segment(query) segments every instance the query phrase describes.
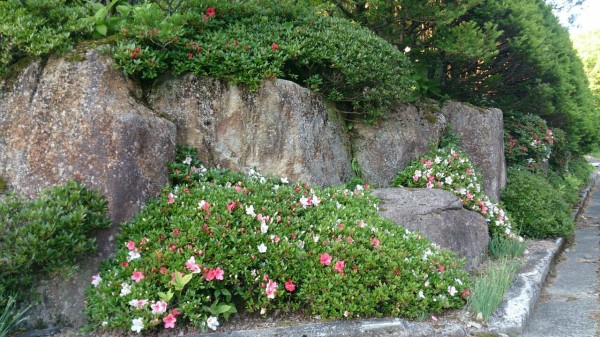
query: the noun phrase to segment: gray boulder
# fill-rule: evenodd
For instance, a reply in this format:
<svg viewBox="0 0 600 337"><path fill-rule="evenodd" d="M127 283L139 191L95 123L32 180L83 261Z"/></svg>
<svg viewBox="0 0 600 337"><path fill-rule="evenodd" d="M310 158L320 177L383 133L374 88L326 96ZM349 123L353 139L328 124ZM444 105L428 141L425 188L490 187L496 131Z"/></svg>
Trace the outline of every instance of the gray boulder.
<svg viewBox="0 0 600 337"><path fill-rule="evenodd" d="M111 256L114 251L114 236L118 230L118 224L132 218L150 198L156 197L168 180L166 162L171 161L175 151L175 126L170 122L157 116L129 94L134 88L125 77L113 69L110 57L95 51L85 53L85 60L71 62L63 58L52 57L47 62L35 61L24 67L22 71L0 82L0 176L7 181L9 187L19 194L32 197L44 188L64 183L72 179L101 192L107 199L112 227L100 233L97 239L100 251L93 258L84 262L84 267L67 277L63 275L48 279L39 288L42 304L32 311L31 315L40 321L33 323L81 326L85 322L84 307L84 293L90 278L97 270L99 261Z"/></svg>
<svg viewBox="0 0 600 337"><path fill-rule="evenodd" d="M373 183L379 187L389 187L397 172L413 160L418 158L427 152L431 144L437 144L446 124L445 117L434 110L406 104L401 104L396 107L393 113L374 125L370 125L358 122L354 124L355 136L352 141L354 157L361 170L363 179L368 182Z"/></svg>
<svg viewBox="0 0 600 337"><path fill-rule="evenodd" d="M265 81L255 93L241 86L229 85L226 81L191 75L179 77L167 77L157 82L148 95L148 102L154 109L174 122L178 130L177 142L198 148L199 157L206 166L218 166L244 172L255 167L258 171L322 186L340 184L352 178L350 146L343 122L338 114L329 112L322 100L314 92L286 80Z"/></svg>
<svg viewBox="0 0 600 337"><path fill-rule="evenodd" d="M486 259L489 239L488 228L485 220L480 214L464 209L460 200L449 192L439 189L418 189L396 188L386 188L384 189L375 189L372 193L381 200L379 212L382 216L391 220L395 223L412 231L419 231L432 242L455 252L461 257L466 258L466 269L473 269Z"/></svg>
<svg viewBox="0 0 600 337"><path fill-rule="evenodd" d="M483 189L490 198L497 201L500 196L500 191L506 186L506 166L504 152L503 115L501 110L492 108L484 109L458 102L448 101L444 105L442 112L446 117L454 132L460 136L461 140L459 145L465 151L476 166L483 179Z"/></svg>

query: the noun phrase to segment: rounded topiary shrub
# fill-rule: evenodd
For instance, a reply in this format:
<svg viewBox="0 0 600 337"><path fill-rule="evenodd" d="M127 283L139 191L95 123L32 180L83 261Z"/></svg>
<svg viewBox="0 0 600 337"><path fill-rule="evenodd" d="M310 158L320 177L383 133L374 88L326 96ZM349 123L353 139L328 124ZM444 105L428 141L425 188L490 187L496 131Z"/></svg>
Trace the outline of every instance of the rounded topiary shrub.
<svg viewBox="0 0 600 337"><path fill-rule="evenodd" d="M88 298L88 312L94 325L99 328L127 329L139 332L159 328L170 328L187 323L202 329L217 329L219 322L236 312L256 312L261 314L285 312L323 318L390 316L420 317L446 309L463 307L469 286L468 275L461 268L463 262L419 235L408 231L378 216L375 199L360 185L354 190L339 188L320 189L301 184L289 184L286 179L264 177L253 171L246 175L213 169L205 170L187 149L179 154L178 161L170 166L172 179L180 184L165 189L162 197L146 206L135 220L123 226L115 258L107 262L93 279Z"/></svg>
<svg viewBox="0 0 600 337"><path fill-rule="evenodd" d="M513 167L508 170L507 185L502 194L501 199L507 210L512 214L514 226L519 229L521 235L531 238L545 238L565 236L570 236L574 228L571 218L571 208L565 201L561 194L557 192L549 181L540 175L519 167Z"/></svg>

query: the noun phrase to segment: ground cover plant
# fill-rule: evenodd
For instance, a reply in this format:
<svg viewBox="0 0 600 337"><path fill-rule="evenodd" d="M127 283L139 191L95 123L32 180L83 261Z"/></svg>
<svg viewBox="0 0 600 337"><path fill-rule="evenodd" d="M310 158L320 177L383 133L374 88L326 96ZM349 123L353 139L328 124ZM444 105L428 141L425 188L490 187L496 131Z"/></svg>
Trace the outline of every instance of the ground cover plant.
<svg viewBox="0 0 600 337"><path fill-rule="evenodd" d="M105 216L106 202L100 195L73 181L63 186L58 186L44 190L34 199L30 201L10 193L0 198L0 307L2 307L10 297L17 293L23 298L29 297L31 288L42 275L68 267L72 267L77 260L95 250L95 241L92 237L95 230L109 226L109 222Z"/></svg>
<svg viewBox="0 0 600 337"><path fill-rule="evenodd" d="M465 208L479 213L486 219L491 236L498 235L512 239L521 238L512 231L512 223L507 214L498 204L490 200L481 187L480 180L471 161L466 154L458 149L456 145L451 144L442 148L431 150L418 160L412 161L401 170L391 183L396 186L427 188L438 188L448 190L461 199Z"/></svg>
<svg viewBox="0 0 600 337"><path fill-rule="evenodd" d="M95 328L129 329L137 332L161 328L172 328L185 322L202 329L216 329L222 320L236 312L253 312L269 314L277 310L326 319L381 316L421 317L447 309L463 307L469 289L469 277L461 268L463 261L434 245L417 233L410 232L380 217L377 212L375 200L361 184L353 190L333 187L322 189L300 184L290 184L283 178L264 177L253 171L247 175L202 167L189 149L182 149L170 167L175 186L166 188L161 198L149 204L135 220L122 227L115 258L104 264L89 290L87 310Z"/></svg>

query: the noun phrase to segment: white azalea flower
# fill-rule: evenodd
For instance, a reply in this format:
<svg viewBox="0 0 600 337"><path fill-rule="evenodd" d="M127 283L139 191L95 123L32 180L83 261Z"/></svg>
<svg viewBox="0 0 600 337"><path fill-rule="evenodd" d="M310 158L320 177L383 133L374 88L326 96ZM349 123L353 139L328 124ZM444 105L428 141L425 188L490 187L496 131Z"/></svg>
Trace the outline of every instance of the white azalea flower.
<svg viewBox="0 0 600 337"><path fill-rule="evenodd" d="M424 290L420 290L418 294L418 297L421 298L425 299L425 297L423 291Z"/></svg>
<svg viewBox="0 0 600 337"><path fill-rule="evenodd" d="M261 222L261 233L266 234L268 230L269 227L263 219Z"/></svg>
<svg viewBox="0 0 600 337"><path fill-rule="evenodd" d="M312 200L313 205L315 206L319 206L320 202L321 202L319 198L315 195L313 195Z"/></svg>
<svg viewBox="0 0 600 337"><path fill-rule="evenodd" d="M127 284L129 283L124 282L123 284L122 282L122 287L120 293L120 297L125 296L131 293L131 285Z"/></svg>
<svg viewBox="0 0 600 337"><path fill-rule="evenodd" d="M207 319L206 325L207 323L208 328L213 329L211 330L216 330L219 325L219 323L217 317L211 316Z"/></svg>
<svg viewBox="0 0 600 337"><path fill-rule="evenodd" d="M96 287L101 283L102 279L99 274L95 274L97 275L92 276L91 283L95 287Z"/></svg>
<svg viewBox="0 0 600 337"><path fill-rule="evenodd" d="M134 319L132 321L131 331L138 332L139 334L144 327L143 320L143 318L140 318L142 317Z"/></svg>
<svg viewBox="0 0 600 337"><path fill-rule="evenodd" d="M281 183L284 184L289 184L288 178L286 177L282 177L281 179Z"/></svg>
<svg viewBox="0 0 600 337"><path fill-rule="evenodd" d="M265 243L262 243L257 247L259 252L262 253L266 253L267 249L266 245L263 244Z"/></svg>
<svg viewBox="0 0 600 337"><path fill-rule="evenodd" d="M185 160L183 162L184 164L189 165L191 164L192 158L190 156L186 156Z"/></svg>
<svg viewBox="0 0 600 337"><path fill-rule="evenodd" d="M133 260L141 258L141 255L136 251L129 251L128 254L127 261L129 262Z"/></svg>
<svg viewBox="0 0 600 337"><path fill-rule="evenodd" d="M255 217L256 215L254 211L254 209L253 205L249 205L251 206L246 207L246 214Z"/></svg>
<svg viewBox="0 0 600 337"><path fill-rule="evenodd" d="M448 289L448 291L451 296L455 296L457 292L456 288L453 286L449 286Z"/></svg>

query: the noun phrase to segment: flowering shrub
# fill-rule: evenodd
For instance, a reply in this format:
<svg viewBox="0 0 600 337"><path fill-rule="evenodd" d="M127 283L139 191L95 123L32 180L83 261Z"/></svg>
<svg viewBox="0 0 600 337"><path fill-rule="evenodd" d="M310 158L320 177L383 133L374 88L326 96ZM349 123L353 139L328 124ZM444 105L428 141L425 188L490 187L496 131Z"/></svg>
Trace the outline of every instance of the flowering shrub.
<svg viewBox="0 0 600 337"><path fill-rule="evenodd" d="M0 307L10 294L19 292L25 298L38 276L72 265L81 257L95 251L95 241L90 236L95 230L109 226L109 221L105 218L106 206L105 200L95 192L86 189L73 181L64 186L58 186L42 191L36 199L29 201L18 197L10 193L0 198Z"/></svg>
<svg viewBox="0 0 600 337"><path fill-rule="evenodd" d="M510 238L518 238L512 231L512 226L507 214L483 192L478 175L466 154L458 150L454 150L451 145L428 153L420 159L410 163L398 173L393 182L394 186L437 188L448 190L461 199L465 208L478 212L485 218L488 223L490 235L500 235Z"/></svg>
<svg viewBox="0 0 600 337"><path fill-rule="evenodd" d="M549 129L545 121L539 116L528 114L521 114L513 112L509 112L504 114L505 146L505 154L507 166L518 165L532 169L540 168L550 158L555 139L553 131Z"/></svg>
<svg viewBox="0 0 600 337"><path fill-rule="evenodd" d="M171 169L186 182L165 189L162 197L146 206L136 219L122 227L115 258L106 264L92 280L88 298L88 314L98 328L124 328L138 332L156 327L171 328L185 322L204 329L217 329L221 320L238 311L269 313L277 310L329 318L380 316L384 315L414 317L464 305L470 281L454 254L442 250L418 234L410 232L380 217L373 198L361 184L353 190L338 188L321 189L263 176L252 170L248 175L201 167L189 149L182 149Z"/></svg>

